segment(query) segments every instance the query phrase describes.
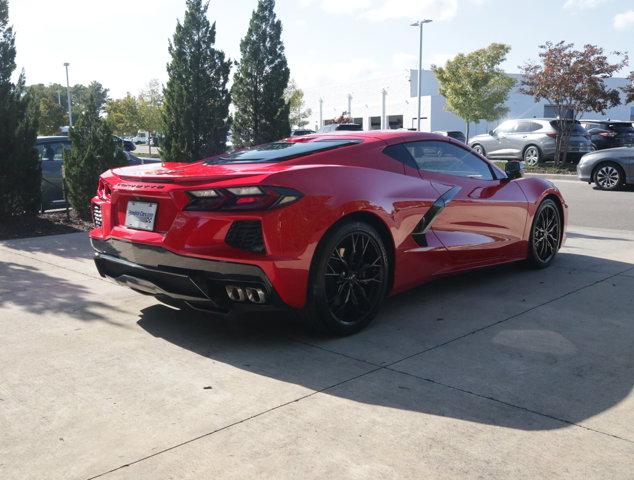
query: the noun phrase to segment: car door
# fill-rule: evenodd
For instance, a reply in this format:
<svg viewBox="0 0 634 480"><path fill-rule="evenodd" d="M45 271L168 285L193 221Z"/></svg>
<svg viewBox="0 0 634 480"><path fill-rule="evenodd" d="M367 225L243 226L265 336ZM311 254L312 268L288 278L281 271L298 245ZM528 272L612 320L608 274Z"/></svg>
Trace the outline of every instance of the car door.
<svg viewBox="0 0 634 480"><path fill-rule="evenodd" d="M515 128L516 122L512 120L504 122L500 125L492 132L491 147L486 151L489 158L507 158L512 155L511 141L509 136Z"/></svg>
<svg viewBox="0 0 634 480"><path fill-rule="evenodd" d="M63 182L62 171L64 151L70 148L70 142L67 140L60 140L37 143L37 147L42 169L42 180L41 184L42 202L42 209L48 209L60 207L65 205L63 189Z"/></svg>
<svg viewBox="0 0 634 480"><path fill-rule="evenodd" d="M458 270L521 258L525 253L525 243L523 235L527 218L528 203L524 194L516 182L508 180L504 174L470 151L453 143L433 140L406 143L405 146L417 165L420 177L430 181L443 201L441 207L430 223L430 227L450 253L452 264L449 270Z"/></svg>

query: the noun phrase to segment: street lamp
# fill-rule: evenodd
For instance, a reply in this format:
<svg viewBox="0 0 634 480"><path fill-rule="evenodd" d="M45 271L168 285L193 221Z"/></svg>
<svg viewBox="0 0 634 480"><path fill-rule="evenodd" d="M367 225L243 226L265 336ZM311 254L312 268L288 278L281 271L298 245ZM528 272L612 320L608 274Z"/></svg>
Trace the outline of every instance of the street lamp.
<svg viewBox="0 0 634 480"><path fill-rule="evenodd" d="M67 90L67 101L68 107L69 125L72 129L73 124L72 123L72 117L71 96L70 90L69 77L68 68L70 64L66 61L64 64L66 70Z"/></svg>
<svg viewBox="0 0 634 480"><path fill-rule="evenodd" d="M423 25L433 21L430 19L424 19L418 21L411 24L411 26L419 27L419 57L418 80L417 94L418 98L417 131L421 130L420 126L421 120L421 111L422 69L422 60L423 38Z"/></svg>

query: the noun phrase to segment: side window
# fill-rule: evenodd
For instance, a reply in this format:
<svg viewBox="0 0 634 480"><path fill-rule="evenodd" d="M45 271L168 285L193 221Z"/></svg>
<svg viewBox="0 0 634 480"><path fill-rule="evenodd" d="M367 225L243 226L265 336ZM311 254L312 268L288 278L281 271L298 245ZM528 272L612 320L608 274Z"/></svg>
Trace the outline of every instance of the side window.
<svg viewBox="0 0 634 480"><path fill-rule="evenodd" d="M40 161L50 161L63 162L63 153L65 149L70 149L70 145L65 142L52 142L50 143L40 144L36 146L38 153Z"/></svg>
<svg viewBox="0 0 634 480"><path fill-rule="evenodd" d="M493 180L493 175L488 165L481 159L469 151L453 144L447 142L435 141L423 141L403 144L412 157L420 170L465 177L470 177L485 180Z"/></svg>
<svg viewBox="0 0 634 480"><path fill-rule="evenodd" d="M515 129L516 122L511 120L512 121L508 121L504 122L495 129L495 132L497 135L502 134L507 134L513 131L514 127Z"/></svg>
<svg viewBox="0 0 634 480"><path fill-rule="evenodd" d="M515 133L528 133L536 131L542 128L542 127L539 123L530 121L521 121L516 123L517 125L515 129Z"/></svg>

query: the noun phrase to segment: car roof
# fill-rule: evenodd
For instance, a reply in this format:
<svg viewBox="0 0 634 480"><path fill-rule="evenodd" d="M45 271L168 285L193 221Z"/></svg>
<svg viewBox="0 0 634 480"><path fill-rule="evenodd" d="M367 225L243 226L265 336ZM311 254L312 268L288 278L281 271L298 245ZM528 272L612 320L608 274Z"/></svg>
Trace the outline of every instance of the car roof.
<svg viewBox="0 0 634 480"><path fill-rule="evenodd" d="M580 119L581 124L582 123L595 123L610 124L617 123L628 124L632 124L633 122L632 121L622 120L604 120L584 119Z"/></svg>
<svg viewBox="0 0 634 480"><path fill-rule="evenodd" d="M293 141L308 141L337 138L343 137L356 140L373 141L382 141L388 144L392 144L404 142L424 140L438 140L447 141L453 139L439 134L406 130L373 130L371 131L337 131L321 133L317 133L299 137L300 140L293 139Z"/></svg>
<svg viewBox="0 0 634 480"><path fill-rule="evenodd" d="M69 137L67 136L38 136L37 138L37 142L41 142L42 143L46 142L59 141L70 141Z"/></svg>

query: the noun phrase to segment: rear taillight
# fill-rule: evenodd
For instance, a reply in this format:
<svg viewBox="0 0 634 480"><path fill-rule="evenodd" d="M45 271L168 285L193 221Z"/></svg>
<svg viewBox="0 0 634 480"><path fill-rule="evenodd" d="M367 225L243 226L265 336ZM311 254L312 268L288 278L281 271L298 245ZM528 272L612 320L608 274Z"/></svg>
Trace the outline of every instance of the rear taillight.
<svg viewBox="0 0 634 480"><path fill-rule="evenodd" d="M600 132L599 135L606 138L612 138L617 136L617 133L615 132Z"/></svg>
<svg viewBox="0 0 634 480"><path fill-rule="evenodd" d="M98 182L97 196L102 199L105 200L110 200L111 196L111 189L110 185L106 183L103 179L100 178Z"/></svg>
<svg viewBox="0 0 634 480"><path fill-rule="evenodd" d="M551 138L556 139L557 137L557 133L555 132L551 132L553 133L547 133L546 135Z"/></svg>
<svg viewBox="0 0 634 480"><path fill-rule="evenodd" d="M265 210L293 204L303 196L300 192L289 188L264 186L244 186L236 187L188 191L191 200L184 210L195 211L224 211Z"/></svg>

